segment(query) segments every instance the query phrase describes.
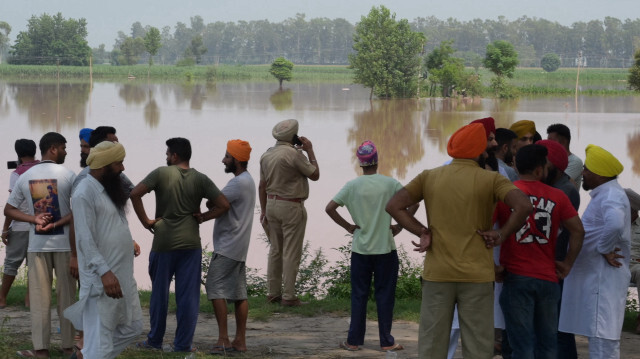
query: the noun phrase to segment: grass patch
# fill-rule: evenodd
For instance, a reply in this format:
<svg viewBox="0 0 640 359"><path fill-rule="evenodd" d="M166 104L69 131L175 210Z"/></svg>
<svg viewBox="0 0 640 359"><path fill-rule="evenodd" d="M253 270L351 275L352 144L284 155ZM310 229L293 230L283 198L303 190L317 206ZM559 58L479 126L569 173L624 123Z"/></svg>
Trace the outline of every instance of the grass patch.
<svg viewBox="0 0 640 359"><path fill-rule="evenodd" d="M155 82L164 80L197 81L253 81L278 82L269 72L270 65L229 65L207 66L181 66L155 65L150 68L146 65L121 66L95 65L93 69L93 78L97 80L103 79L110 80L125 80L131 76L137 79L146 79L149 72L149 78ZM0 64L0 77L7 79L47 79L56 80L59 72L61 79L90 79L90 67L68 66L30 65L18 65ZM352 82L353 72L345 66L310 66L296 65L293 70L293 82Z"/></svg>

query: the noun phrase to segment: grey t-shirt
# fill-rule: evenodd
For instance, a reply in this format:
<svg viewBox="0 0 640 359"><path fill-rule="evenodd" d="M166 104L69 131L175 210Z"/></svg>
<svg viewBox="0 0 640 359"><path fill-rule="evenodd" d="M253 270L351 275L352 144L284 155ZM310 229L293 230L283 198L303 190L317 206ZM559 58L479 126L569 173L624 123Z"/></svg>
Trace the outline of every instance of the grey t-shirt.
<svg viewBox="0 0 640 359"><path fill-rule="evenodd" d="M216 219L213 232L213 238L214 252L237 261L245 263L249 245L255 208L256 189L254 181L251 175L246 171L230 180L222 190L222 192L230 203L230 210L220 217Z"/></svg>

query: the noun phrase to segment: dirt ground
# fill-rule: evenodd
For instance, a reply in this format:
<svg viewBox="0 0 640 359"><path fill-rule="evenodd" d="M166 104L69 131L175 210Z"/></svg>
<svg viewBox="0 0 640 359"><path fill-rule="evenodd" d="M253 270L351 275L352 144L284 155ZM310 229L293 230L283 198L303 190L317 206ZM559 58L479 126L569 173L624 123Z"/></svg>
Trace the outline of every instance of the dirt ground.
<svg viewBox="0 0 640 359"><path fill-rule="evenodd" d="M377 323L372 321L367 322L367 333L364 346L358 352L349 352L339 348L339 341L346 339L349 318L329 315L321 317L301 317L282 314L276 314L267 322L249 320L247 332L247 342L248 350L245 354L234 353L233 357L312 358L385 358L385 353L380 351L377 336ZM406 349L397 353L397 358L417 358L417 343L418 323L395 320L392 332L397 342L403 345ZM2 329L8 331L29 336L30 330L29 312L15 307L8 307L0 311L0 321ZM218 330L215 318L212 314L202 314L199 318L194 343L200 352L206 352L214 345ZM640 335L624 332L622 336L621 349L621 358L626 359L640 358ZM577 336L579 358L588 358L587 342L586 338ZM167 323L166 342L170 342L175 329L175 316L170 313ZM235 329L233 316L229 316L229 329L232 337ZM52 311L54 333L58 326L56 313ZM143 311L145 316L144 320L146 333L149 321L148 312ZM59 343L59 336L54 334L51 341ZM462 358L459 348L455 358ZM145 339L143 334L141 340Z"/></svg>

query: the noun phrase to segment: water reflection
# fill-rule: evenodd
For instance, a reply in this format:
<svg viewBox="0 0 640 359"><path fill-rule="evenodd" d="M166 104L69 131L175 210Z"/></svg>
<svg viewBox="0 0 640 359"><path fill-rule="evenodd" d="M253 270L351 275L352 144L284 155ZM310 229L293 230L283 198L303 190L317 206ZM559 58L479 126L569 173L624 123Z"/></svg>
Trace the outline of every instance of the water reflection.
<svg viewBox="0 0 640 359"><path fill-rule="evenodd" d="M408 167L420 161L425 153L422 140L422 128L419 117L421 109L419 100L408 99L390 101L384 100L371 102L371 109L354 114L354 125L348 132L347 139L354 149L367 139L374 142L378 148L379 156L379 173L402 180L406 176ZM356 173L359 173L359 167L353 150L352 159Z"/></svg>
<svg viewBox="0 0 640 359"><path fill-rule="evenodd" d="M72 125L83 126L85 122L87 105L91 86L87 83L62 83L58 85L54 83L8 83L7 86L13 93L13 97L17 107L27 113L30 128L38 128L43 131L47 130L51 130L51 123L55 124L57 119L63 125Z"/></svg>
<svg viewBox="0 0 640 359"><path fill-rule="evenodd" d="M145 104L144 113L145 122L149 128L156 128L160 121L160 109L157 104L156 100L152 96L151 90L150 93L150 98L146 105Z"/></svg>
<svg viewBox="0 0 640 359"><path fill-rule="evenodd" d="M284 90L277 90L271 95L269 99L274 108L278 111L282 111L287 110L291 108L293 104L293 93L291 89Z"/></svg>
<svg viewBox="0 0 640 359"><path fill-rule="evenodd" d="M144 103L147 99L147 92L144 85L142 85L131 83L122 84L118 92L119 97L123 99L127 105L139 105Z"/></svg>

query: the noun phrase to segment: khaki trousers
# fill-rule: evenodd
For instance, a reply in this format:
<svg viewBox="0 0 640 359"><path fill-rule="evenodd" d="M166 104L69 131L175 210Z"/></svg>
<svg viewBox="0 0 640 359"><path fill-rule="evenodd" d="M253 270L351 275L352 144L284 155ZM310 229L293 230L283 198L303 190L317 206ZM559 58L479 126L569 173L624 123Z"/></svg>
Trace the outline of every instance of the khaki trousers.
<svg viewBox="0 0 640 359"><path fill-rule="evenodd" d="M60 319L60 326L62 341L62 348L72 348L74 343L74 328L70 321L64 318L63 311L76 301L76 281L69 272L70 252L39 252L33 253L29 252L27 256L29 264L28 271L32 339L34 350L49 349L51 328L51 297L54 268L56 276L57 312Z"/></svg>
<svg viewBox="0 0 640 359"><path fill-rule="evenodd" d="M268 294L273 297L282 295L283 300L296 300L295 284L301 259L307 216L303 203L299 203L274 199L267 199L266 216L269 226L268 236L270 244L267 273ZM284 283L284 291L282 288Z"/></svg>
<svg viewBox="0 0 640 359"><path fill-rule="evenodd" d="M458 303L458 308L463 355L464 359L489 359L493 358L494 331L493 326L493 282L479 283L435 282L422 280L422 297L419 332L419 358L442 359L447 358L448 348L454 309L454 305Z"/></svg>

